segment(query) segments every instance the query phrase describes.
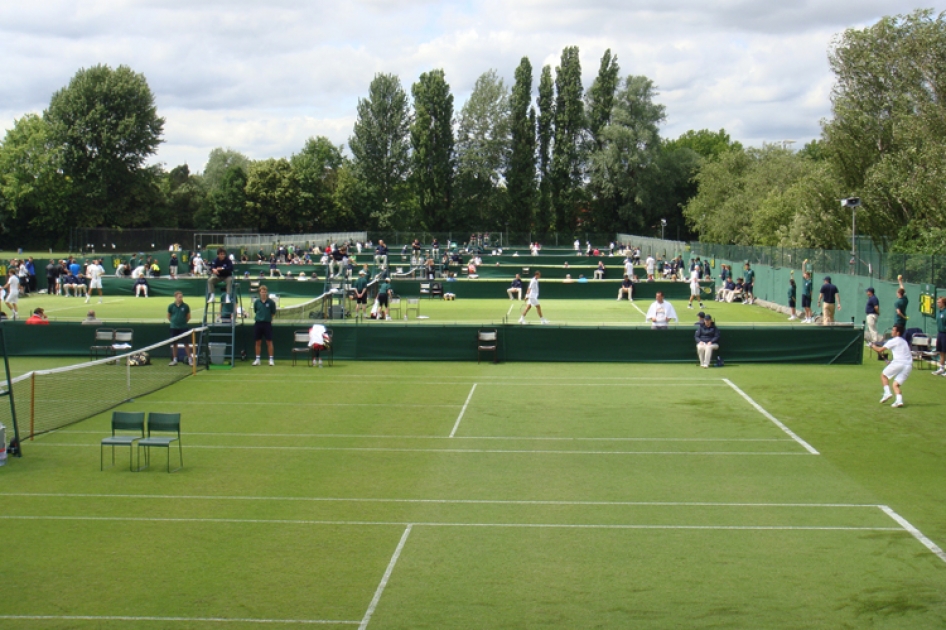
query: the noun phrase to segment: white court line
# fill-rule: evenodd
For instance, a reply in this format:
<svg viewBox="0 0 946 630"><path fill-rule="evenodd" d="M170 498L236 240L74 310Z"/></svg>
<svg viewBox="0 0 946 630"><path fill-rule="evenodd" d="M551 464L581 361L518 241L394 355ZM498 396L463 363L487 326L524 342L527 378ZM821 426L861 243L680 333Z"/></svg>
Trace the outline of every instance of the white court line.
<svg viewBox="0 0 946 630"><path fill-rule="evenodd" d="M616 383L588 382L557 382L551 383L537 378L530 380L522 380L506 382L497 382L481 383L493 386L508 386L519 387L527 385L534 387L540 386L555 387L614 387ZM662 379L661 381L666 383L673 382L684 382L691 383L695 386L713 387L718 386L718 380L700 379ZM624 387L654 387L654 382L642 382L628 381L619 383ZM461 381L424 381L422 386L439 385L467 385ZM226 383L250 383L257 385L263 383L262 379L227 379ZM320 380L315 381L309 380L305 385L314 385L332 383L332 381ZM336 381L333 383L351 385L351 381ZM396 382L396 379L389 379L385 378L385 382ZM291 379L286 379L280 379L281 383ZM417 382L416 377L409 382ZM199 374L209 374L204 371ZM242 403L238 404L254 404L254 403ZM208 404L221 404L219 403L204 403Z"/></svg>
<svg viewBox="0 0 946 630"><path fill-rule="evenodd" d="M455 403L430 403L426 404L414 403L343 403L321 402L296 402L262 401L241 401L235 404L244 405L287 406L345 407L391 407L424 408L447 407L452 409L459 405ZM149 400L149 404L197 405L221 405L220 401L207 401Z"/></svg>
<svg viewBox="0 0 946 630"><path fill-rule="evenodd" d="M88 309L88 305L83 301L82 303L76 306L62 307L64 308L46 309L44 310L45 314L79 309ZM118 303L124 301L124 299L118 299L114 300L107 300L103 301L102 305ZM87 303L91 304L92 302Z"/></svg>
<svg viewBox="0 0 946 630"><path fill-rule="evenodd" d="M879 505L878 507L891 518L938 557L946 563L946 553L942 549L905 519L887 505Z"/></svg>
<svg viewBox="0 0 946 630"><path fill-rule="evenodd" d="M82 615L0 615L0 620L60 620L93 621L119 621L142 622L146 621L163 622L197 622L267 624L304 624L313 625L317 624L332 625L358 625L360 621L334 620L282 619L221 618L217 617L166 617L144 616L104 616Z"/></svg>
<svg viewBox="0 0 946 630"><path fill-rule="evenodd" d="M724 378L722 380L754 407L758 411L777 426L794 440L806 449L811 455L819 455L820 453L781 422L750 397L741 389L728 379Z"/></svg>
<svg viewBox="0 0 946 630"><path fill-rule="evenodd" d="M119 494L69 493L32 493L18 492L4 493L0 492L0 496L10 497L51 498L95 498L187 500L320 502L385 503L425 504L524 505L635 507L740 507L783 508L877 508L877 504L807 503L753 503L731 502L683 502L587 501L547 500L425 499L354 498L334 497L294 497L260 496Z"/></svg>
<svg viewBox="0 0 946 630"><path fill-rule="evenodd" d="M473 394L477 386L477 383L474 383L464 404L459 414L455 424L449 436L451 438L453 438L458 428L467 408L469 404Z"/></svg>
<svg viewBox="0 0 946 630"><path fill-rule="evenodd" d="M344 384L351 385L351 378L345 379L320 379L313 381L311 377L286 375L277 375L269 376L270 372L260 372L259 378L249 379L243 379L229 378L225 375L220 376L215 372L202 372L205 377L230 382L247 382L259 384L270 380L281 382L292 380L304 381L313 385L324 384ZM510 381L545 382L561 380L570 382L574 381L574 377L539 376L527 377L478 375L469 377L442 375L437 376L441 379L453 379L453 381L445 384L462 385L475 381L484 383L493 380L504 382ZM595 381L607 380L625 382L690 382L719 383L717 378L681 377L629 377L595 376ZM417 377L384 376L385 382L394 381L403 381L417 384ZM353 377L369 377L374 375L366 374L354 374ZM429 385L429 381L424 381L423 386Z"/></svg>
<svg viewBox="0 0 946 630"><path fill-rule="evenodd" d="M709 442L791 442L792 438L671 438L649 437L550 437L515 436L453 436L458 440L497 440L520 441L631 442L692 442L696 443ZM450 439L450 436L352 434L273 433L211 432L194 432L188 431L186 435L193 436L252 437L257 438L309 438L368 439L441 440ZM103 435L103 431L57 430L53 430L36 437L38 439L48 436L69 434L82 435Z"/></svg>
<svg viewBox="0 0 946 630"><path fill-rule="evenodd" d="M10 515L0 515L0 520L47 521L177 523L305 525L342 526L388 526L411 527L415 526L438 527L570 529L631 530L668 530L749 531L869 531L904 532L903 527L822 526L738 525L689 525L655 524L580 524L558 523L488 523L432 522L366 521L347 521L288 519L253 519L219 518L70 516Z"/></svg>
<svg viewBox="0 0 946 630"><path fill-rule="evenodd" d="M408 524L397 546L371 602L359 626L359 630L363 630L367 628L369 622L379 602L385 588L412 529L412 525Z"/></svg>
<svg viewBox="0 0 946 630"><path fill-rule="evenodd" d="M399 448L387 447L338 447L292 446L234 445L189 445L188 449L239 450L276 450L299 451L333 451L376 452L431 453L509 454L548 454L571 455L671 455L708 456L727 455L750 456L797 456L806 454L798 452L769 452L687 451L608 451L493 449ZM30 443L34 446L61 447L73 448L80 447L96 447L100 444L62 443L54 443L39 441Z"/></svg>
<svg viewBox="0 0 946 630"><path fill-rule="evenodd" d="M511 305L510 303L509 309L507 311L506 316L508 317L511 312L515 306L516 304L514 301Z"/></svg>
<svg viewBox="0 0 946 630"><path fill-rule="evenodd" d="M632 306L643 316L645 317L645 322L646 320L646 313L637 306L636 302L632 302Z"/></svg>

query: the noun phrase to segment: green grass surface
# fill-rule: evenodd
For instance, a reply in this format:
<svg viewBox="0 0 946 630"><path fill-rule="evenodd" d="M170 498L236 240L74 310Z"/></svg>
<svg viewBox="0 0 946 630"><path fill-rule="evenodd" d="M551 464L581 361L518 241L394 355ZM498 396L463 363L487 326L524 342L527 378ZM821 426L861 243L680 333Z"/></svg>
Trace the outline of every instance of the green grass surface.
<svg viewBox="0 0 946 630"><path fill-rule="evenodd" d="M174 300L166 297L143 298L106 296L100 305L96 295L88 305L82 298L40 295L34 295L20 300L21 313L27 313L38 307L43 307L52 321L77 321L85 318L87 311L94 310L98 318L107 321L165 321L167 305ZM643 324L650 301L582 300L542 300L544 315L555 324ZM486 322L501 322L504 316L515 323L525 303L506 299L476 299L448 301L421 298L420 307L421 319L416 319L412 313L410 321L415 323ZM738 323L789 324L785 316L759 306L706 302L704 310L716 317L721 325ZM688 326L697 320L698 303L690 311L685 300L672 302L682 323ZM188 295L184 300L192 307L192 322L201 321L204 304L202 298ZM308 300L301 298L281 299L281 306L292 306ZM539 320L534 308L527 317L533 324ZM406 311L406 300L402 300L402 317ZM250 300L244 300L245 308L250 309Z"/></svg>
<svg viewBox="0 0 946 630"><path fill-rule="evenodd" d="M942 628L946 623L946 564L878 506L887 505L937 544L946 541L941 401L946 379L916 370L905 386L907 406L898 410L879 404L878 361L858 366L738 366L715 370L669 365L343 363L324 369L240 365L230 372L205 372L121 408L183 413L184 470L164 473L165 453L155 451L149 471L129 473L126 450L118 451L114 468L98 471L98 444L108 431L108 413L26 443L25 457L0 470L0 537L6 549L0 581L0 626L7 628L217 627L258 628L263 620L330 621L329 627L412 628ZM740 395L725 378L798 436L796 441Z"/></svg>

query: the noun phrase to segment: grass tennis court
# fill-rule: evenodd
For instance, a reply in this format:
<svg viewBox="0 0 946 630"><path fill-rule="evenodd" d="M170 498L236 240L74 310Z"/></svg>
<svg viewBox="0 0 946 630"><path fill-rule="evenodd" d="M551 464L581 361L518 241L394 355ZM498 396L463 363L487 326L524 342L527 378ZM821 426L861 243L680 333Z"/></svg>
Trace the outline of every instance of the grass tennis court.
<svg viewBox="0 0 946 630"><path fill-rule="evenodd" d="M119 409L183 413L184 470L168 475L159 451L149 471L129 473L125 451L119 451L115 468L98 471L98 443L108 432L108 413L24 444L25 457L2 470L0 536L5 550L0 577L0 625L6 628L257 628L262 625L390 628L799 627L942 628L946 622L946 556L935 546L946 541L946 514L939 487L944 476L939 406L946 380L916 370L905 388L907 406L897 411L877 404L879 362L866 360L863 366L741 366L700 371L695 365L344 363L326 369L240 366L229 372L204 372Z"/></svg>

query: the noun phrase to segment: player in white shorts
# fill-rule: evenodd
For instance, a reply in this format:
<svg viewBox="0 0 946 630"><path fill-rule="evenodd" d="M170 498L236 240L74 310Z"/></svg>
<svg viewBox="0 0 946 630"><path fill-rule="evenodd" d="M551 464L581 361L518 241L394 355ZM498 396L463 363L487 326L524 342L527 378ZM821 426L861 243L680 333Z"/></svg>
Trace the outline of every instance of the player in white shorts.
<svg viewBox="0 0 946 630"><path fill-rule="evenodd" d="M92 290L98 289L99 295L99 303L102 303L103 299L102 286L102 276L104 276L105 272L104 268L100 265L100 260L93 260L86 270L86 275L90 280L90 282L86 299L86 303L90 302Z"/></svg>
<svg viewBox="0 0 946 630"><path fill-rule="evenodd" d="M525 317L533 306L535 307L542 324L549 324L548 320L544 318L539 301L539 280L541 276L540 272L536 271L533 278L530 282L527 292L526 297L527 304L519 319L520 324L525 324Z"/></svg>
<svg viewBox="0 0 946 630"><path fill-rule="evenodd" d="M13 320L17 319L18 315L18 301L20 281L17 276L17 272L12 266L9 272L8 281L2 288L6 293L3 299L4 303L11 309Z"/></svg>
<svg viewBox="0 0 946 630"><path fill-rule="evenodd" d="M704 308L702 300L700 296L699 271L696 268L690 271L690 296L688 306L689 310L693 308L692 304L695 298L698 300L700 309Z"/></svg>
<svg viewBox="0 0 946 630"><path fill-rule="evenodd" d="M880 355L886 350L890 350L892 357L882 372L881 381L884 387L884 393L879 403L884 403L896 394L896 398L890 406L898 408L903 406L902 392L901 388L903 383L907 380L912 370L913 360L910 348L903 336L904 332L904 327L896 323L892 330L892 337L884 344L874 343L869 347ZM891 394L891 381L893 392Z"/></svg>

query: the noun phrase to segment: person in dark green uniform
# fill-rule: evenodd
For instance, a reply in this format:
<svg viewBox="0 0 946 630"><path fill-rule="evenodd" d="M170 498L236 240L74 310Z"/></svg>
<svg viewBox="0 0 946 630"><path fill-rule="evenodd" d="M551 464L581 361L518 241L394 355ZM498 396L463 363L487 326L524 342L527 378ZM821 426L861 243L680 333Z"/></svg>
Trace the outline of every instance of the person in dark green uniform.
<svg viewBox="0 0 946 630"><path fill-rule="evenodd" d="M796 309L796 301L797 287L793 277L791 277L789 283L788 294L788 304L791 310L791 315L788 320L792 321L797 320Z"/></svg>
<svg viewBox="0 0 946 630"><path fill-rule="evenodd" d="M905 293L905 288L903 282L902 275L898 276L899 287L897 291L897 295L898 297L894 304L895 310L894 325L902 325L906 330L906 324L908 317L907 312L909 301Z"/></svg>
<svg viewBox="0 0 946 630"><path fill-rule="evenodd" d="M190 307L183 300L183 294L180 290L174 293L175 300L168 306L167 315L170 325L170 336L173 338L189 332L188 325L191 315ZM169 365L173 366L178 364L178 343L171 344L172 359ZM192 365L193 361L190 344L184 342L185 351L187 356L187 364Z"/></svg>
<svg viewBox="0 0 946 630"><path fill-rule="evenodd" d="M802 323L813 323L813 315L811 307L812 303L812 296L813 284L810 272L806 270L803 273L802 302L802 307L804 310L804 318L802 319Z"/></svg>
<svg viewBox="0 0 946 630"><path fill-rule="evenodd" d="M377 319L381 320L383 319L390 320L389 302L393 292L390 282L386 276L384 276L379 287L377 298L379 307Z"/></svg>
<svg viewBox="0 0 946 630"><path fill-rule="evenodd" d="M938 310L936 315L937 331L937 339L936 346L939 356L939 361L938 368L934 373L934 375L946 376L946 296L940 296L937 301Z"/></svg>
<svg viewBox="0 0 946 630"><path fill-rule="evenodd" d="M269 365L274 366L274 348L272 338L272 321L276 311L276 303L268 296L268 288L262 284L259 288L259 297L254 301L253 306L255 315L254 330L256 358L252 365L256 366L260 365L261 347L261 340L266 340L269 357Z"/></svg>
<svg viewBox="0 0 946 630"><path fill-rule="evenodd" d="M754 304L755 299L754 292L754 278L755 272L751 269L749 261L744 264L744 285L745 297L743 301L743 305L750 304Z"/></svg>
<svg viewBox="0 0 946 630"><path fill-rule="evenodd" d="M353 288L356 304L355 314L357 318L359 312L363 313L366 308L368 293L368 283L366 271L361 270L357 279L354 283Z"/></svg>

